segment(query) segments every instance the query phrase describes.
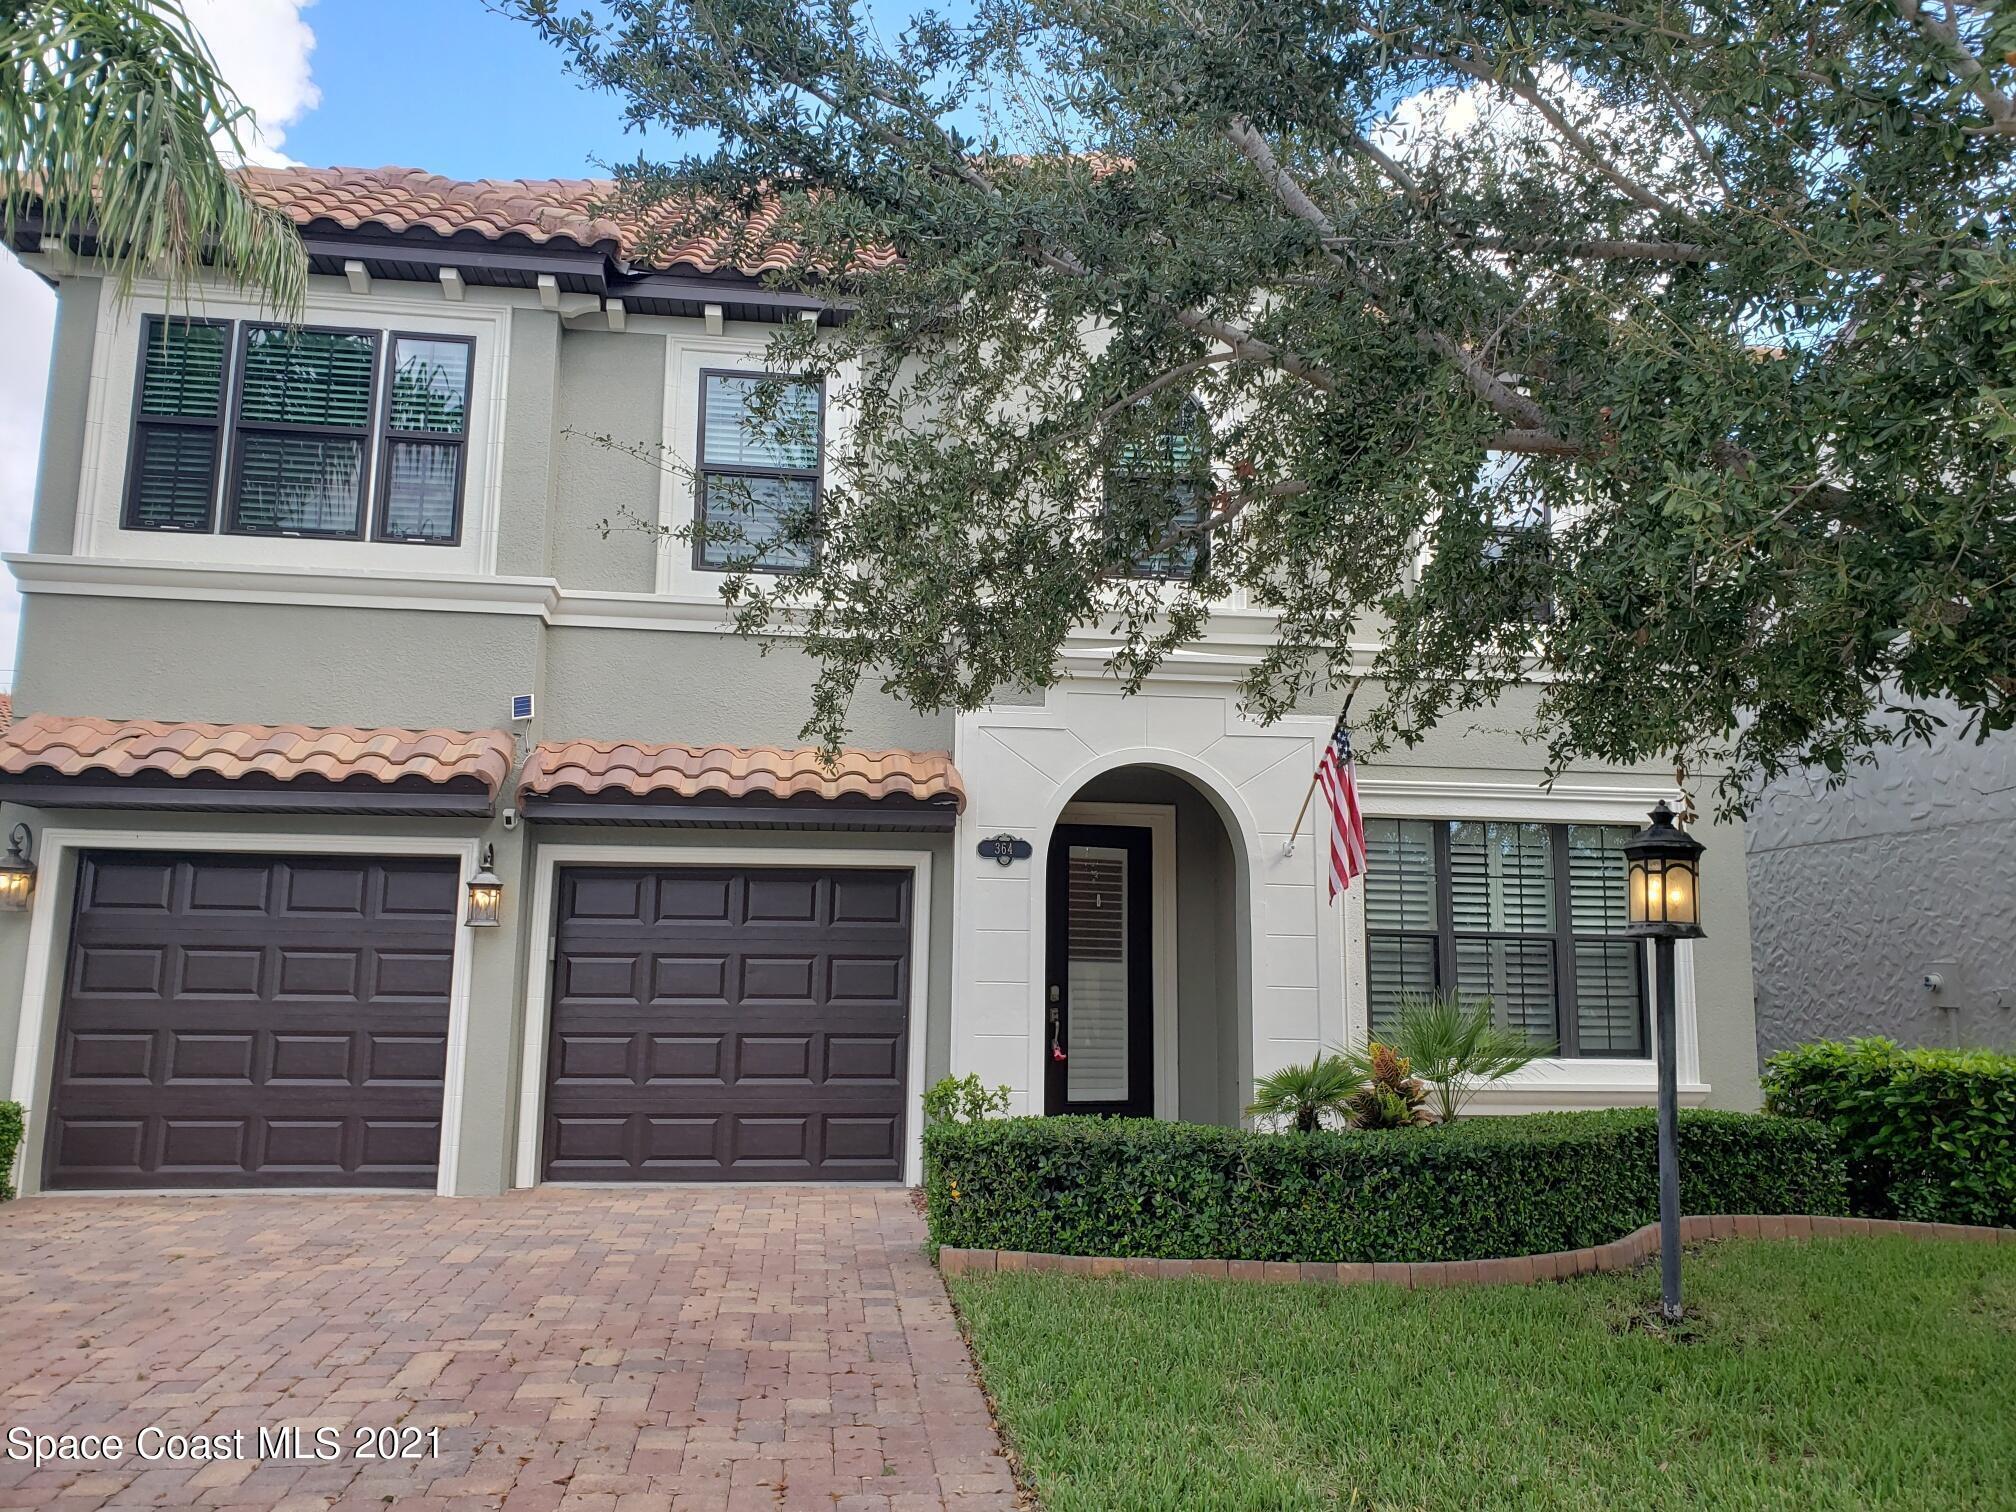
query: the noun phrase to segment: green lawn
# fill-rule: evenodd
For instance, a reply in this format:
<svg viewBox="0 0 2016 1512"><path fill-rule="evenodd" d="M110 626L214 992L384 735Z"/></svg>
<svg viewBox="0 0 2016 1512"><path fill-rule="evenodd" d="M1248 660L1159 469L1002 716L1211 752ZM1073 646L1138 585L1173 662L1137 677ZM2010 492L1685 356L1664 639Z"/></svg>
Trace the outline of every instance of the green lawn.
<svg viewBox="0 0 2016 1512"><path fill-rule="evenodd" d="M1016 1275L958 1277L949 1283L1023 1471L1050 1512L1174 1509L1575 1507L1580 1508L2016 1508L2016 1247L1882 1239L1783 1244L1727 1241L1688 1254L1685 1277L1694 1323L1684 1339L1667 1339L1645 1325L1657 1296L1656 1269L1535 1286L1434 1291Z"/></svg>

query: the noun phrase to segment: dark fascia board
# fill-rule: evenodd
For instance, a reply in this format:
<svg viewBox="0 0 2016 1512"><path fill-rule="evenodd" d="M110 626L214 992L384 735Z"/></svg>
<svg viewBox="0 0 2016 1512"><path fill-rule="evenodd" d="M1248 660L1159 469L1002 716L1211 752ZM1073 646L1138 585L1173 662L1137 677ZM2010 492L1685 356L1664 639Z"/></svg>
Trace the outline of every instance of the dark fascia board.
<svg viewBox="0 0 2016 1512"><path fill-rule="evenodd" d="M389 791L382 788L314 788L292 791L285 787L262 788L138 786L129 783L66 779L38 780L0 779L0 800L29 807L134 811L299 814L351 814L392 817L489 817L493 811L492 799L486 793L440 789L432 791Z"/></svg>
<svg viewBox="0 0 2016 1512"><path fill-rule="evenodd" d="M352 232L325 225L302 230L302 241L310 259L365 260L402 269L414 282L435 281L443 268L453 268L478 286L496 281L493 275L553 273L570 277L598 295L681 309L720 303L729 318L764 321L775 311L813 311L833 317L844 316L852 304L771 286L738 271L704 272L697 269L632 270L621 267L604 252L570 243L503 245L469 232L446 238L422 228L406 233ZM16 225L15 251L32 254L39 243L39 220L30 215ZM91 245L86 237L79 242L87 256Z"/></svg>
<svg viewBox="0 0 2016 1512"><path fill-rule="evenodd" d="M832 803L813 805L761 802L711 804L557 798L534 794L521 799L521 810L528 820L577 824L650 825L679 828L807 829L868 832L949 832L956 827L958 816L955 806L890 807L877 804L851 806Z"/></svg>
<svg viewBox="0 0 2016 1512"><path fill-rule="evenodd" d="M485 273L567 274L585 282L601 295L667 305L721 304L729 313L758 309L825 312L844 310L847 306L809 294L770 286L740 271L703 272L697 269L633 270L620 267L603 253L579 247L529 244L515 247L416 232L403 237L333 232L325 227L302 236L310 257L369 260L406 268L418 282L436 278L443 267L453 267L473 283L485 283Z"/></svg>
<svg viewBox="0 0 2016 1512"><path fill-rule="evenodd" d="M438 238L404 238L347 234L336 235L325 231L305 232L301 239L310 256L337 259L365 259L412 267L417 278L435 278L442 267L451 267L466 273L500 271L531 272L566 272L589 278L602 278L610 271L607 257L594 251L576 248L505 247L488 241L463 241Z"/></svg>

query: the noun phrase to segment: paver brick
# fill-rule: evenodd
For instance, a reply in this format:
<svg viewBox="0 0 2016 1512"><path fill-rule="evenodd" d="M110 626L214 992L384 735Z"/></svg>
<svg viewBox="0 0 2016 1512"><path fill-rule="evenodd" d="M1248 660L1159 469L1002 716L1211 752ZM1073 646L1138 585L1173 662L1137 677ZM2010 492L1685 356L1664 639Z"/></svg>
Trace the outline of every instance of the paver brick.
<svg viewBox="0 0 2016 1512"><path fill-rule="evenodd" d="M45 1431L246 1431L250 1453L259 1427L338 1428L344 1458L0 1468L0 1506L86 1512L105 1507L192 1506L247 1512L374 1508L549 1512L720 1512L814 1506L873 1512L1014 1505L1014 1484L908 1194L898 1189L555 1187L474 1200L373 1194L26 1200L0 1210L0 1402L9 1421ZM352 1427L439 1429L423 1459L362 1460L350 1456Z"/></svg>

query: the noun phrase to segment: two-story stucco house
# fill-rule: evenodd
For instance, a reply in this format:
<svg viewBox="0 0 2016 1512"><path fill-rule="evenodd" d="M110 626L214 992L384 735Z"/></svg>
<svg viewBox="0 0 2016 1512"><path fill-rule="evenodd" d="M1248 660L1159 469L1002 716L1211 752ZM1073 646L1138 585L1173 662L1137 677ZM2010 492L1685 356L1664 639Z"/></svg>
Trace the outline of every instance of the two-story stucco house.
<svg viewBox="0 0 2016 1512"><path fill-rule="evenodd" d="M1623 939L1620 839L1672 785L1658 772L1584 770L1545 790L1515 707L1360 770L1372 853L1368 877L1331 904L1320 829L1287 843L1335 711L1257 725L1241 715L1234 685L1270 621L1236 602L1137 696L1121 697L1095 636L1069 645L1055 686L967 714L923 713L863 695L837 772L798 749L810 664L727 634L709 549L605 520L681 525L717 494L817 504L822 457L754 439L742 412L778 322L837 317L690 242L639 262L635 229L591 216L591 183L457 183L405 170L255 170L247 182L301 225L315 273L304 325L281 330L250 299L218 286L170 309L159 287L124 302L61 246L20 248L61 295L33 538L7 560L25 595L13 726L0 739L0 817L35 870L25 909L0 913L0 1063L29 1114L23 1189L419 1186L454 1195L553 1181L917 1179L923 1087L950 1072L1010 1085L1018 1108L1238 1122L1256 1075L1377 1028L1408 986L1482 991L1559 1052L1491 1093L1499 1109L1650 1101L1643 962ZM1682 952L1679 1077L1686 1101L1745 1107L1757 1096L1742 839L1734 828L1707 827L1707 942ZM590 432L664 444L700 481L582 440Z"/></svg>

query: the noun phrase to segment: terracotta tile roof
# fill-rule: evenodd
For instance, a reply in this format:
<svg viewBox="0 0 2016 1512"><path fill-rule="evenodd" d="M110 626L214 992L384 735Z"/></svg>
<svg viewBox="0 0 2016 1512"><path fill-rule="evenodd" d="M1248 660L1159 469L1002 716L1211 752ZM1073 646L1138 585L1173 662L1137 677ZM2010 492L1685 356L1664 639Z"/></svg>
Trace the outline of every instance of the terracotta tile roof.
<svg viewBox="0 0 2016 1512"><path fill-rule="evenodd" d="M333 782L359 780L387 786L405 780L438 785L475 780L493 799L509 773L514 749L505 732L176 723L34 714L14 722L0 737L0 776L96 776L120 778L152 773L176 779L207 775L234 781L257 776L283 783L311 775Z"/></svg>
<svg viewBox="0 0 2016 1512"><path fill-rule="evenodd" d="M656 269L688 268L702 272L735 271L752 276L794 265L803 255L798 244L770 235L780 210L774 201L739 223L737 230L675 239L649 249L648 263L640 262L648 244L678 231L684 207L670 202L639 213L599 214L591 207L611 196L615 187L611 180L577 179L459 181L411 168L247 168L238 175L252 198L287 215L304 227L321 221L348 230L370 228L399 233L422 228L446 237L469 231L494 242L516 237L538 246L557 242L604 250L623 263ZM856 268L888 267L897 260L893 249L862 256Z"/></svg>
<svg viewBox="0 0 2016 1512"><path fill-rule="evenodd" d="M924 801L952 798L955 809L964 809L964 786L948 752L841 750L836 767L827 770L817 749L579 741L540 743L527 762L521 779L520 795L550 795L566 788L587 796L669 797L689 799L712 795L733 799L761 796L784 798L811 795L826 799L903 797Z"/></svg>

